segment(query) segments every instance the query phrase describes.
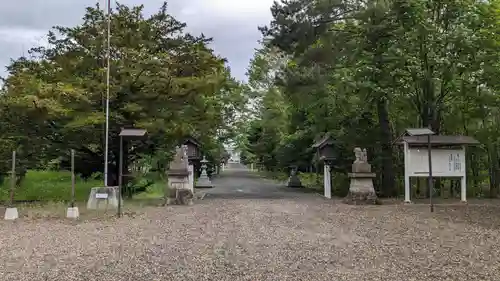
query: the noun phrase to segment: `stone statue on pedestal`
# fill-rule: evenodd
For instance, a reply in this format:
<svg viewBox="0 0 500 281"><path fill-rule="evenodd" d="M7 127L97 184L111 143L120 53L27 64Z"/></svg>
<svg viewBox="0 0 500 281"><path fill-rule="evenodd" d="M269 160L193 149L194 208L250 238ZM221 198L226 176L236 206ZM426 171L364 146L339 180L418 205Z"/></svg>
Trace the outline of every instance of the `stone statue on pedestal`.
<svg viewBox="0 0 500 281"><path fill-rule="evenodd" d="M189 176L187 150L187 146L184 145L176 148L176 153L172 161L169 166L168 175L168 181L165 192L165 204L169 205L170 204L189 205L193 204L194 191L192 186L190 186L189 181Z"/></svg>
<svg viewBox="0 0 500 281"><path fill-rule="evenodd" d="M344 203L351 204L377 204L378 202L376 194L374 188L372 179L376 177L375 173L371 173L371 166L368 162L366 149L362 149L358 147L354 148L355 160L352 165L352 173L348 174L350 181L349 193L344 199Z"/></svg>

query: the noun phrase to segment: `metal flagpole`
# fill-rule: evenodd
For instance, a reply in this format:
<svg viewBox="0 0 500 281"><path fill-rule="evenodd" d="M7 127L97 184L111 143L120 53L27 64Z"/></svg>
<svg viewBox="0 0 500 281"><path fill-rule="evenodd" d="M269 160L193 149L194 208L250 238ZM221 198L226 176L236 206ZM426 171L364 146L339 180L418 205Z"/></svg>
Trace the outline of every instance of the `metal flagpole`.
<svg viewBox="0 0 500 281"><path fill-rule="evenodd" d="M105 133L105 144L104 167L104 184L107 188L108 184L108 157L109 151L108 153L109 147L109 110L110 88L110 40L111 18L111 0L107 0L107 6L106 4L107 12L107 41L106 58L107 62L106 79L106 110Z"/></svg>

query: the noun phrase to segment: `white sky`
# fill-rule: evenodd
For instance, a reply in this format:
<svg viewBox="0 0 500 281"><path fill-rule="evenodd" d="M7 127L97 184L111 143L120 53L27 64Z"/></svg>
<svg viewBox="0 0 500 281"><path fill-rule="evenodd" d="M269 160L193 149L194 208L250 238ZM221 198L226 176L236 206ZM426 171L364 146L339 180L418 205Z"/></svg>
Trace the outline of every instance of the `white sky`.
<svg viewBox="0 0 500 281"><path fill-rule="evenodd" d="M228 59L234 76L243 80L249 61L258 45L257 41L262 37L256 27L268 24L271 18L270 10L273 0L169 0L169 12L178 19L187 23L187 30L194 33L201 33L214 38L213 47L217 53ZM0 0L0 76L5 76L5 71L1 67L7 65L10 59L18 57L35 45L45 44L44 36L51 26L58 25L72 26L78 24L85 11L85 6L93 6L97 1L104 7L105 0L28 0L14 1ZM123 0L119 3L130 5L144 4L146 13L152 13L160 7L164 0Z"/></svg>

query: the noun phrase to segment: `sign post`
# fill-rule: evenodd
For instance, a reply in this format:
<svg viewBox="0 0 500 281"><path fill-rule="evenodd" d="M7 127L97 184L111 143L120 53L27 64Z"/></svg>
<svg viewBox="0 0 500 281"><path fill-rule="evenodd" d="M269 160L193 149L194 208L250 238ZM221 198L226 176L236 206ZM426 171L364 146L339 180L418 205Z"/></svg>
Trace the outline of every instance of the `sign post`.
<svg viewBox="0 0 500 281"><path fill-rule="evenodd" d="M408 129L406 135L399 139L404 147L405 197L405 203L411 203L410 179L413 177L428 177L428 182L431 212L434 212L433 190L432 186L434 177L442 177L461 178L461 201L466 203L466 156L465 158L466 145L478 144L479 142L472 137L460 136L454 136L432 135L430 129Z"/></svg>

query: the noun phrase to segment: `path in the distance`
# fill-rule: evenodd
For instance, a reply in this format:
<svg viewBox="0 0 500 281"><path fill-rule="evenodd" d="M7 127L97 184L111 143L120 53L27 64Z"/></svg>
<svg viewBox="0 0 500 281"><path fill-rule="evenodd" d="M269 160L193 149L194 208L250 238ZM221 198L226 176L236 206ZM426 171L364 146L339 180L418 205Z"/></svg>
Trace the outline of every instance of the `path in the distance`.
<svg viewBox="0 0 500 281"><path fill-rule="evenodd" d="M278 199L295 198L298 196L308 196L304 194L305 190L289 188L286 187L282 184L263 178L252 172L242 164L234 163L227 164L226 170L212 180L214 187L206 190L206 198L248 199Z"/></svg>

